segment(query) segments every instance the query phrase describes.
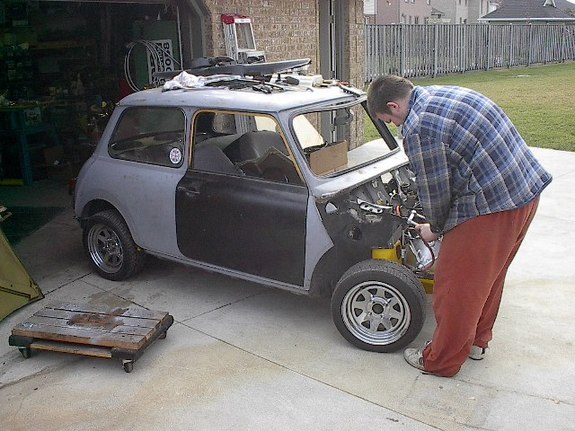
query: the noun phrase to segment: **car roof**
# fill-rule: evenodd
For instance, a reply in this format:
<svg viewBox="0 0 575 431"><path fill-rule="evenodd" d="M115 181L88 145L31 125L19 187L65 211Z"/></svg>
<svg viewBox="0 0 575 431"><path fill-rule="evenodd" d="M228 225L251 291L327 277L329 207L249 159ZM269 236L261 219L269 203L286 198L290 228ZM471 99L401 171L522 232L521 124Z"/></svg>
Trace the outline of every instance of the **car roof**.
<svg viewBox="0 0 575 431"><path fill-rule="evenodd" d="M361 95L348 93L337 84L324 87L309 87L295 86L284 91L274 90L270 93L256 90L251 87L238 89L232 89L227 86L178 89L165 91L160 87L131 94L120 101L119 106L167 106L207 108L212 109L245 110L257 112L278 112L304 106L325 103L339 103L365 96L361 90L353 89Z"/></svg>

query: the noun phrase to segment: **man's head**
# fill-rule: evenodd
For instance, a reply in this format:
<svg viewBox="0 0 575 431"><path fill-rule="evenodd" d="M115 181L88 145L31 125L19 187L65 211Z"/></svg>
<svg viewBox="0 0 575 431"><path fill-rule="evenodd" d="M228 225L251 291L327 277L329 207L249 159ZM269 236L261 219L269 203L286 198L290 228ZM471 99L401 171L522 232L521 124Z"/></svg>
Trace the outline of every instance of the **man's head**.
<svg viewBox="0 0 575 431"><path fill-rule="evenodd" d="M397 126L403 124L409 112L409 102L412 91L414 87L411 81L403 77L392 75L378 77L372 81L368 89L368 108L372 115L381 120L387 123L392 122Z"/></svg>

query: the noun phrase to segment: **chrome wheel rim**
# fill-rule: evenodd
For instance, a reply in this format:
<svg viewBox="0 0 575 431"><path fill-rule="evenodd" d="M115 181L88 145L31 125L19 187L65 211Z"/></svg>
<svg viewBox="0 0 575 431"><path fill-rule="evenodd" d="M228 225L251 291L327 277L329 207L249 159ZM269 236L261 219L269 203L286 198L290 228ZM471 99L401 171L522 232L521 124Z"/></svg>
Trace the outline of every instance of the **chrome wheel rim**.
<svg viewBox="0 0 575 431"><path fill-rule="evenodd" d="M91 258L98 268L107 273L114 273L119 271L123 263L123 251L121 242L118 236L114 230L107 226L102 224L95 224L90 230L88 234L87 243L88 250Z"/></svg>
<svg viewBox="0 0 575 431"><path fill-rule="evenodd" d="M341 314L345 325L352 335L361 341L373 345L387 345L397 341L407 332L411 321L411 314L408 303L396 288L385 283L374 281L366 281L351 288L344 297L341 306Z"/></svg>

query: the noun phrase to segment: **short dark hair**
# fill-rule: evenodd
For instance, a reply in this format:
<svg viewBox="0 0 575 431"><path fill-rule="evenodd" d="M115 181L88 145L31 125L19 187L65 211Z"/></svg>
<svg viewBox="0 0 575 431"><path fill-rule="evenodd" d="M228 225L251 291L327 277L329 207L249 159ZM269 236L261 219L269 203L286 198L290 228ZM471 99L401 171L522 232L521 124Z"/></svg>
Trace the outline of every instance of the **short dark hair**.
<svg viewBox="0 0 575 431"><path fill-rule="evenodd" d="M411 92L414 87L413 83L409 79L394 75L386 75L375 78L369 86L367 93L368 97L367 101L368 109L372 115L381 114L392 114L387 104L389 102L404 98Z"/></svg>

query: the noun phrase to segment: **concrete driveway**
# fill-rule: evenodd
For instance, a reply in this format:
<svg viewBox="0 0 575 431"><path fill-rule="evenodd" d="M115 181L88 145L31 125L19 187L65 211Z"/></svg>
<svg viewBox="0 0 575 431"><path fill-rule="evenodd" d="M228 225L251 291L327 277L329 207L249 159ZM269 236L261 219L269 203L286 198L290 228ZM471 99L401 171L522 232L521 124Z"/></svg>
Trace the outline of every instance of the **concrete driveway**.
<svg viewBox="0 0 575 431"><path fill-rule="evenodd" d="M575 430L575 261L573 254L575 215L575 153L533 149L555 179L542 196L539 212L524 244L510 270L493 342L484 361L468 361L456 377L448 379L423 374L405 364L402 353L378 354L355 349L340 336L332 322L328 303L153 259L139 276L127 282L110 282L92 274L81 248L81 233L69 209L15 247L18 254L47 297L24 308L0 322L0 414L3 430L431 430ZM7 343L12 328L49 303L60 301L117 305L128 303L173 314L175 321L166 339L155 342L135 364L133 373L126 374L118 361L36 351L26 360ZM427 320L414 346L430 338L435 324L430 307Z"/></svg>

